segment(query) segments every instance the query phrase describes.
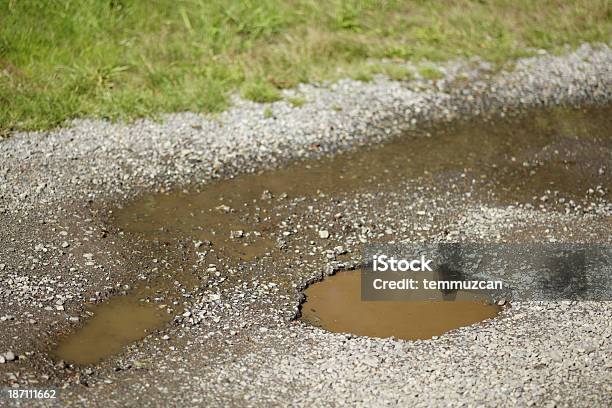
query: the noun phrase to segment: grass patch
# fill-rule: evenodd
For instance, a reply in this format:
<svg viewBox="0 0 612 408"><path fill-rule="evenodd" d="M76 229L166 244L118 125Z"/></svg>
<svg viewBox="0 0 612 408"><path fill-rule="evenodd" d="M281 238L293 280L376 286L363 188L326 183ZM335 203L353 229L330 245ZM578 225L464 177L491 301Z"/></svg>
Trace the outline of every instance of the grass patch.
<svg viewBox="0 0 612 408"><path fill-rule="evenodd" d="M419 68L419 73L423 78L431 80L435 80L440 79L444 77L444 75L440 70L433 67L428 66L424 66L424 67Z"/></svg>
<svg viewBox="0 0 612 408"><path fill-rule="evenodd" d="M353 79L365 82L371 81L376 74L382 74L394 80L403 81L413 79L414 77L413 73L409 69L402 65L395 63L372 63L367 63L356 65L348 71L348 75Z"/></svg>
<svg viewBox="0 0 612 408"><path fill-rule="evenodd" d="M304 98L300 97L287 97L286 100L294 107L299 107L303 106L306 102L306 101Z"/></svg>
<svg viewBox="0 0 612 408"><path fill-rule="evenodd" d="M229 93L235 91L254 101L268 102L280 99L279 89L292 87L299 83L349 76L368 81L375 73L383 73L395 79L410 79L410 73L402 71L401 64L368 64L374 60L436 61L476 55L500 63L525 55L528 48L543 48L554 51L564 44L576 45L586 41L608 41L612 33L611 7L609 0L496 0L443 0L432 2L417 0L289 0L158 0L154 2L131 0L5 0L0 2L0 131L42 129L60 125L67 119L87 116L115 119L127 119L176 111L216 112L227 108Z"/></svg>
<svg viewBox="0 0 612 408"><path fill-rule="evenodd" d="M394 80L400 81L404 81L414 79L414 74L410 70L403 66L394 64L384 64L382 68L382 73Z"/></svg>
<svg viewBox="0 0 612 408"><path fill-rule="evenodd" d="M365 63L367 64L362 64L355 67L349 72L349 76L355 80L367 82L372 80L375 74L381 74L397 81L406 81L414 78L414 75L411 70L402 65L395 63Z"/></svg>
<svg viewBox="0 0 612 408"><path fill-rule="evenodd" d="M366 64L354 67L349 71L349 77L357 81L368 82L372 80L373 76L377 71L369 65Z"/></svg>
<svg viewBox="0 0 612 408"><path fill-rule="evenodd" d="M265 119L269 119L273 117L274 116L273 111L269 108L267 107L264 109L263 116Z"/></svg>
<svg viewBox="0 0 612 408"><path fill-rule="evenodd" d="M266 103L273 102L277 101L281 99L281 94L273 85L268 82L260 81L253 82L246 82L242 89L242 96L246 99L261 103Z"/></svg>

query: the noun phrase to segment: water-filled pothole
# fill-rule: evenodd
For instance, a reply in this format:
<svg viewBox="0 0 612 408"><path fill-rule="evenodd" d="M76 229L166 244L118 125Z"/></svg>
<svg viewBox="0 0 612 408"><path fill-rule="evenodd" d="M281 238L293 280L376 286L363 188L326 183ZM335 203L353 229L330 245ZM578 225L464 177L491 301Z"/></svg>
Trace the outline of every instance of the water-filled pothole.
<svg viewBox="0 0 612 408"><path fill-rule="evenodd" d="M99 305L92 309L93 317L78 331L78 335L69 336L65 341L61 342L55 353L58 358L75 364L88 364L95 363L110 355L120 352L124 346L142 338L155 329L160 328L169 320L168 315L154 305L140 301L132 296L117 296L104 303Z"/></svg>
<svg viewBox="0 0 612 408"><path fill-rule="evenodd" d="M440 292L432 300L363 301L361 297L361 271L355 270L338 273L311 285L305 291L306 299L301 308L301 320L308 324L334 332L382 338L391 337L408 340L427 339L460 327L468 326L496 316L501 308L490 303L481 295L468 291L458 291L453 294L453 300L444 300L445 295ZM415 297L432 297L432 291L425 293L415 293Z"/></svg>
<svg viewBox="0 0 612 408"><path fill-rule="evenodd" d="M184 293L222 281L225 286L240 285L256 270L262 279L284 283L288 289L301 277L291 275L291 269L278 276L270 272L304 259L294 251L320 237L316 235L282 248L277 245L287 231L282 213L295 215L291 222L299 223L305 209L290 201L298 197L314 208L321 196L339 197L357 193L399 189L405 181L419 179L421 185L444 191L454 188L461 192L470 191L467 201L481 200L503 205L528 202L538 206L544 196L557 199L555 203L563 210L562 202L584 198L587 188L610 185L609 157L612 141L609 136L611 110L609 106L595 109L537 111L518 118L492 121L477 119L421 130L373 148L366 148L324 159L303 161L279 170L246 175L201 186L194 192L162 192L148 195L115 210L111 223L135 238L138 248L125 248L127 258L141 252L144 242L159 243L158 247L173 248L184 247L187 256L178 257L160 273L153 273L128 293L129 300L110 299L107 310L104 305L94 308L94 317L70 335L63 337L55 353L56 358L77 363L90 363L108 357L169 321L173 313L157 313L158 302L174 305L172 312L179 312ZM354 303L360 292L347 292L357 279L348 273L338 275L311 287L307 292L311 302L302 310L307 320L313 301L331 305L324 297L317 301L315 294L324 288L332 294L340 288L348 303L334 305L335 314L352 304L359 314L346 310L347 315L359 316L348 326L329 329L369 335L421 338L442 333L450 327L459 327L494 316L496 307L473 301L401 305L401 302L382 302L378 305ZM315 306L311 321L317 325L334 314L327 314L326 307ZM405 331L414 321L397 322L411 318L422 319L423 332ZM396 327L385 326L381 315L397 316ZM275 265L267 269L256 263L264 256L275 261ZM364 316L370 316L372 327L382 326L385 334L368 330ZM153 249L150 258L163 259L162 251ZM223 276L210 264L224 264ZM199 262L195 253L206 253L204 262ZM351 320L340 316L335 320L347 325ZM240 269L246 263L251 263L251 269Z"/></svg>

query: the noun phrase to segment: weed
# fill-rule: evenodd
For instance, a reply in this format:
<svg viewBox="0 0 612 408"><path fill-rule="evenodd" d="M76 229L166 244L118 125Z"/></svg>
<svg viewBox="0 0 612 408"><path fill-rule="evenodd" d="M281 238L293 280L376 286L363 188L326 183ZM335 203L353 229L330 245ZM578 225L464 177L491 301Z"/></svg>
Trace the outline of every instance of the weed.
<svg viewBox="0 0 612 408"><path fill-rule="evenodd" d="M300 107L304 105L306 101L305 100L304 98L300 97L289 97L285 99L294 107Z"/></svg>
<svg viewBox="0 0 612 408"><path fill-rule="evenodd" d="M433 67L428 66L424 66L424 67L419 68L419 73L423 78L431 80L435 80L440 79L444 77L444 74L439 70Z"/></svg>
<svg viewBox="0 0 612 408"><path fill-rule="evenodd" d="M247 82L243 85L242 92L242 96L246 99L261 103L267 103L277 101L281 99L281 96L278 90L269 83L264 81L256 81L252 82Z"/></svg>

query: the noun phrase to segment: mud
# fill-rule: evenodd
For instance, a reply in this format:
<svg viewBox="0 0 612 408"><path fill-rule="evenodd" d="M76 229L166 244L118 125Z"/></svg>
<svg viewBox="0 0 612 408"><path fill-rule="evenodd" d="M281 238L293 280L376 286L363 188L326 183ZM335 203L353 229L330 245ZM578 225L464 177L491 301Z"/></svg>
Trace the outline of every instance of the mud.
<svg viewBox="0 0 612 408"><path fill-rule="evenodd" d="M496 316L501 308L487 302L477 294L467 291L459 291L453 294L453 300L444 300L445 295L440 292L435 300L365 301L361 300L361 271L345 271L310 286L305 292L306 300L302 307L302 320L307 323L333 332L346 333L380 338L391 337L408 340L427 339L444 333L453 329L473 324ZM420 290L424 293L415 293L415 297L432 297L432 291Z"/></svg>
<svg viewBox="0 0 612 408"><path fill-rule="evenodd" d="M295 163L283 169L244 175L232 179L189 187L191 191L165 191L148 195L114 210L113 225L138 240L150 242L185 242L195 255L181 265L169 264L167 272L133 289L124 301L116 298L92 309L93 317L71 335L62 338L55 355L67 361L88 364L112 355L170 320L173 313L160 312L159 305L144 306L160 293L164 299L175 297L170 312L180 312L180 290L205 285L219 277L205 271L219 259L237 266L265 257L290 258L289 254L279 251L276 245L280 220L278 210L295 198L314 199L320 197L396 188L404 181L417 178L443 187L458 180L475 188L480 199L502 205L530 202L535 206L542 201L554 201L562 209L563 203L573 200L577 202L588 193L584 186L609 186L612 140L608 133L612 125L612 107L577 110L535 111L528 116L491 120L478 119L419 130L377 147L366 147L332 157ZM426 338L443 333L451 328L467 325L495 316L498 308L473 300L450 302L410 302L400 305L396 302L371 304L357 301L351 288L358 283L353 272L338 275L307 290L308 301L303 310L305 321L334 330L372 336L392 336L409 339ZM207 268L195 263L196 252L206 255ZM609 194L604 188L595 193L604 196ZM238 277L229 275L229 284Z"/></svg>

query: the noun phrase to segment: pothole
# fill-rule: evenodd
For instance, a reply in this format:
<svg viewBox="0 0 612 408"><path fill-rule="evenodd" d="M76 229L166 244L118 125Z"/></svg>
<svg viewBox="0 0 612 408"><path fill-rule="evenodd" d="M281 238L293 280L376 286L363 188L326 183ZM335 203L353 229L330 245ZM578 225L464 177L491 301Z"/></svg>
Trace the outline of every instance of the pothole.
<svg viewBox="0 0 612 408"><path fill-rule="evenodd" d="M55 351L54 355L56 359L82 365L95 363L109 356L120 352L128 344L141 339L155 329L163 327L170 319L169 315L155 305L148 303L142 302L133 296L117 296L91 309L93 316L83 327L64 339Z"/></svg>
<svg viewBox="0 0 612 408"><path fill-rule="evenodd" d="M393 337L407 340L428 339L434 336L439 336L451 330L477 323L496 316L502 308L491 303L483 296L477 293L462 290L448 293L425 291L414 291L415 300L379 301L364 301L361 297L361 272L357 270L338 273L311 285L305 291L305 301L301 307L301 320L307 324L338 333L349 333L357 335L382 338ZM417 300L426 297L430 300Z"/></svg>
<svg viewBox="0 0 612 408"><path fill-rule="evenodd" d="M592 198L605 201L610 178L609 153L612 141L609 137L610 106L579 111L562 109L532 112L517 118L490 121L481 118L423 129L384 144L317 160L304 160L279 170L242 175L235 178L192 187L192 191L160 192L148 195L115 209L108 222L131 237L130 244L125 246L125 258L143 258L143 248L153 248L145 256L159 261L154 268L134 272L137 283L126 298L116 297L90 311L94 314L70 335L61 337L55 356L69 362L89 364L111 356L160 327L179 313L184 302L204 290L235 287L254 277L276 283L285 290L284 297L293 296L293 285L306 278L287 266L307 262L313 269L326 266L316 256L342 243L343 233L339 230L333 239L319 235L316 230L297 227L317 223L305 214L313 214L325 197L340 200L359 194L401 190L411 180L440 194L451 191L464 202L506 206L524 202L536 207L548 202L550 210L566 210ZM380 337L425 338L495 316L499 309L466 296L465 300L450 302L361 302L351 288L358 283L358 274L346 271L307 289L308 301L303 310L305 321L333 330ZM374 203L372 211L384 212L387 202ZM165 253L184 250L182 255L167 261ZM308 255L313 242L317 248L313 256ZM428 232L432 235L444 233L440 223L441 230ZM163 305L173 305L165 310L158 309Z"/></svg>

